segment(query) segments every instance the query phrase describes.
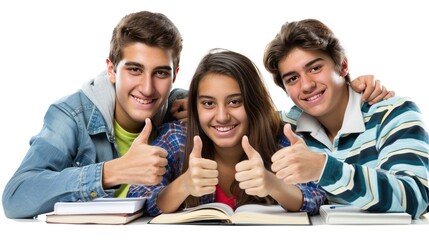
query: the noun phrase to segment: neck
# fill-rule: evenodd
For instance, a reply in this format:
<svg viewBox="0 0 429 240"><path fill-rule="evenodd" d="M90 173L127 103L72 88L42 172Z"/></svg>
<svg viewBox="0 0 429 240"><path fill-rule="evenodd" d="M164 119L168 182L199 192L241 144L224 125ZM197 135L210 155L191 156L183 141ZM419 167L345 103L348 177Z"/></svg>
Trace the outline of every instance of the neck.
<svg viewBox="0 0 429 240"><path fill-rule="evenodd" d="M235 167L238 162L242 159L244 152L241 146L226 148L216 148L214 160L217 162L218 166L219 176L218 175L219 183L217 183L227 197L232 197L233 195L231 192L231 185L235 180L235 176L236 172Z"/></svg>
<svg viewBox="0 0 429 240"><path fill-rule="evenodd" d="M335 106L332 106L330 111L329 111L325 114L323 116L317 117L317 120L321 123L325 130L331 142L333 142L333 141L335 137L341 129L342 127L344 118L348 103L349 99L349 95L348 90L347 88L343 93L336 96L337 99L340 99Z"/></svg>
<svg viewBox="0 0 429 240"><path fill-rule="evenodd" d="M215 153L214 160L220 163L227 165L232 165L234 166L241 160L244 153L243 149L242 148L240 144L239 146L227 148L223 148L215 147Z"/></svg>

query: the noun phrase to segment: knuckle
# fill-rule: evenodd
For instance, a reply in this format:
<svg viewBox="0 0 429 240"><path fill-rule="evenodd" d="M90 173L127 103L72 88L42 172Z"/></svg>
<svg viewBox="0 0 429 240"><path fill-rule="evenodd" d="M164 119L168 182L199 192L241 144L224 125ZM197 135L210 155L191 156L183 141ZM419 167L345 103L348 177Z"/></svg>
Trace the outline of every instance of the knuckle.
<svg viewBox="0 0 429 240"><path fill-rule="evenodd" d="M264 176L264 170L260 168L258 168L257 170L256 168L255 175L256 176L260 177Z"/></svg>

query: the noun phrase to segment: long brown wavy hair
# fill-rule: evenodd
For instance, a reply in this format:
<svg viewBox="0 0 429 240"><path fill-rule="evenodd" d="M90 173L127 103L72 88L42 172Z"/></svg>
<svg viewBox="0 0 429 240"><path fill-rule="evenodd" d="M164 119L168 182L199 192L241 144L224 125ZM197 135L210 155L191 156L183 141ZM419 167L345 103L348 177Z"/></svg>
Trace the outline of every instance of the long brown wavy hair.
<svg viewBox="0 0 429 240"><path fill-rule="evenodd" d="M243 55L232 51L221 49L212 49L200 62L192 79L189 89L187 138L183 165L182 174L188 169L189 156L193 148L193 137L199 135L203 143L202 158L214 159L215 153L213 141L209 138L202 129L199 123L199 116L197 108L198 89L201 80L209 74L218 74L227 76L236 80L239 86L242 96L243 103L249 122L248 138L250 143L260 154L264 162L265 168L271 171L271 157L280 147L278 144L278 137L283 134L283 124L257 67L250 59ZM276 201L270 197L260 198L256 196L249 196L238 186L238 182L234 181L230 189L237 199L236 207L249 203L259 203L272 204ZM188 207L195 206L200 204L198 197L190 196L184 201ZM241 160L246 158L245 154Z"/></svg>

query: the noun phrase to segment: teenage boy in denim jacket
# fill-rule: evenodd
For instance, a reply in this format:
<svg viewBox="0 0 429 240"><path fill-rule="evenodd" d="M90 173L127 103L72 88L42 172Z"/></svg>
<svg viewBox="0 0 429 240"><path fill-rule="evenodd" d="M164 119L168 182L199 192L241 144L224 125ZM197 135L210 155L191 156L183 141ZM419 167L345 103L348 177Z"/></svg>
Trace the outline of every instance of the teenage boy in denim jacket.
<svg viewBox="0 0 429 240"><path fill-rule="evenodd" d="M113 31L107 63L107 70L88 82L77 92L61 99L50 106L45 116L43 127L39 133L31 139L29 150L16 172L5 187L2 200L5 214L8 218L30 218L53 210L56 201L88 201L95 198L118 195L127 192L126 184L156 184L160 182L165 171L167 153L164 149L148 145L156 135L156 127L163 123L186 115L185 111L170 113L171 106L176 99L183 99L188 95L185 90L177 89L171 90L179 69L180 54L182 49L182 38L176 27L165 15L143 11L127 15L119 23ZM184 106L185 100L175 101Z"/></svg>

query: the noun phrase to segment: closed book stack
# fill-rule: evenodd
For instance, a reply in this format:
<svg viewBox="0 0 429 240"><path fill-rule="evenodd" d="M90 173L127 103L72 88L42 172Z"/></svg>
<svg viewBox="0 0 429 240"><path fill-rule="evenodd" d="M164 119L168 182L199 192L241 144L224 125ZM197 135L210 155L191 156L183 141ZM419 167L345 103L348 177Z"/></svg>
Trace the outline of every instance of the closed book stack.
<svg viewBox="0 0 429 240"><path fill-rule="evenodd" d="M81 224L126 224L142 216L143 214L143 207L145 202L145 198L102 198L87 202L57 202L54 208L54 212L46 215L46 223L58 223Z"/></svg>

